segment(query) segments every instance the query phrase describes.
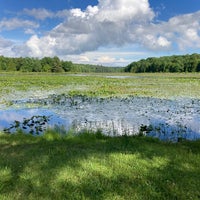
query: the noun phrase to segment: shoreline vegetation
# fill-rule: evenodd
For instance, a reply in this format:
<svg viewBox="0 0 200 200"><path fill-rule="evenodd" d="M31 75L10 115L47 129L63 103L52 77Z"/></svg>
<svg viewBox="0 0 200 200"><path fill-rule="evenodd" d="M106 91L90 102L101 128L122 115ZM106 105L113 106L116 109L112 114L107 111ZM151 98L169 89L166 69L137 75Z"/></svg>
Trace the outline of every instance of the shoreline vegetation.
<svg viewBox="0 0 200 200"><path fill-rule="evenodd" d="M63 72L78 73L121 73L125 72L138 73L144 73L167 72L173 73L180 72L200 72L200 54L194 53L195 54L165 56L161 57L151 57L134 62L131 63L124 67L110 67L99 65L85 64L81 64L73 63L70 61L66 61L60 60L57 56L51 57L46 57L39 59L40 58L24 57L20 57L16 58L0 56L0 71L4 71L35 72L44 72L59 73Z"/></svg>

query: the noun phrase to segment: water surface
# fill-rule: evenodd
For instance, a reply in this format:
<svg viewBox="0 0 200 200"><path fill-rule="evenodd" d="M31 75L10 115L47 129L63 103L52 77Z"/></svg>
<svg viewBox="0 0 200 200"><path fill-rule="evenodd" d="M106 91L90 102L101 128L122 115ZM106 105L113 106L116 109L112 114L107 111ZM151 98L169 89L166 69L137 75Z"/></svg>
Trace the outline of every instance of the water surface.
<svg viewBox="0 0 200 200"><path fill-rule="evenodd" d="M183 98L171 100L145 97L113 98L92 98L80 96L74 97L73 98L66 95L50 95L49 97L41 99L25 99L13 102L22 108L21 109L0 111L0 128L4 128L4 126L8 126L13 121L17 119L20 120L36 115L52 115L50 123L49 121L50 126L61 125L68 129L73 128L75 132L80 132L86 129L93 131L101 130L104 134L113 136L116 135L123 135L125 134L130 135L137 134L143 130L143 133L151 136L160 138L162 140L177 141L180 137L185 139L194 140L200 138L200 100L196 99ZM40 108L28 109L26 107L29 102L32 105L36 104Z"/></svg>
<svg viewBox="0 0 200 200"><path fill-rule="evenodd" d="M17 109L1 110L0 113L0 130L3 130L9 128L15 121L19 121L21 124L25 119L29 119L34 116L44 116L49 118L49 120L47 124L45 125L45 129L48 128L52 128L52 129L56 128L57 130L60 126L60 128L65 128L67 131L69 128L69 121L67 118L63 119L54 112L46 109L40 108L20 108L22 109ZM25 131L27 132L29 129Z"/></svg>

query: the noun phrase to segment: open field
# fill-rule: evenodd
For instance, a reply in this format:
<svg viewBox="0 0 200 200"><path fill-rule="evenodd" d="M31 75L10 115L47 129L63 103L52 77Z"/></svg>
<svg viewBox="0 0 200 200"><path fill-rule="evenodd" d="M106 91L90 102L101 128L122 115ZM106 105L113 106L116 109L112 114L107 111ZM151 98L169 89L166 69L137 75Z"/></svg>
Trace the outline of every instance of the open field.
<svg viewBox="0 0 200 200"><path fill-rule="evenodd" d="M154 138L124 135L120 137L111 137L105 136L100 133L92 134L85 132L78 136L71 131L69 135L62 136L52 130L46 132L43 136L35 137L31 135L0 133L0 199L78 199L171 199L200 199L200 167L200 140L194 141L182 141L177 143L167 142L162 142ZM85 126L99 123L110 122L113 127L117 124L127 129L128 125L136 125L144 129L146 125L151 125L152 131L162 132L178 130L179 134L195 134L199 136L200 130L199 122L200 116L200 73L188 74L82 74L8 73L0 73L0 115L5 115L7 119L14 118L16 113L16 120L20 119L20 113L27 111L33 114L33 109L41 109L56 113L64 118L77 121Z"/></svg>

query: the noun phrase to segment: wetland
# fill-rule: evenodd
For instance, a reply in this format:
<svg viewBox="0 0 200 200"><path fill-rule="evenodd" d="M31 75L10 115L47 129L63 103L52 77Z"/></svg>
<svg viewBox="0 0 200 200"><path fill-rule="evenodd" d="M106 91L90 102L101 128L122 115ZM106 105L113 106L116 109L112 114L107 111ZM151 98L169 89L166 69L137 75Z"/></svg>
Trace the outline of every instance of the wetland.
<svg viewBox="0 0 200 200"><path fill-rule="evenodd" d="M56 130L62 132L72 130L76 133L82 132L86 130L94 132L101 131L103 134L111 136L130 135L136 135L140 134L150 136L157 137L162 140L175 142L180 139L195 140L200 138L200 93L199 89L200 83L200 75L196 73L192 74L143 74L136 75L124 74L50 74L40 73L36 75L31 73L23 75L21 74L9 74L5 73L0 76L1 82L0 93L1 91L0 108L0 130L9 128L16 120L23 124L23 119L29 119L34 116L44 116L49 117L48 123L45 123L45 129L50 128L56 128ZM31 130L26 128L26 132Z"/></svg>
<svg viewBox="0 0 200 200"><path fill-rule="evenodd" d="M0 78L0 193L0 199L25 199L143 199L200 199L199 187L200 183L200 142L199 138L200 132L200 75L196 73L190 74L128 74L66 74L30 73L1 73Z"/></svg>

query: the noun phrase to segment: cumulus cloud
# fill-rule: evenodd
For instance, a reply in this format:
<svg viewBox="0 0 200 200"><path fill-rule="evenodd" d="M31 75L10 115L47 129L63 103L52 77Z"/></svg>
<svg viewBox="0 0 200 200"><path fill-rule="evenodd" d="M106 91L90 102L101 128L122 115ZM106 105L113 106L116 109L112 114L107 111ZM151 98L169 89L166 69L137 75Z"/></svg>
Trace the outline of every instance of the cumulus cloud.
<svg viewBox="0 0 200 200"><path fill-rule="evenodd" d="M47 55L52 56L55 54L52 52L55 46L55 39L51 37L47 36L42 39L44 40L42 40L36 36L38 35L34 35L26 42L25 47L27 48L24 48L28 50L33 53L29 55L33 57L41 57L41 55ZM25 52L24 52L25 54L27 53Z"/></svg>
<svg viewBox="0 0 200 200"><path fill-rule="evenodd" d="M84 10L77 8L69 10L65 10L53 13L44 9L39 9L25 10L27 14L32 16L41 20L51 17L62 17L63 21L45 35L40 37L36 34L31 36L29 40L25 42L23 46L16 46L14 50L23 56L30 56L39 57L56 55L62 57L69 55L79 54L90 51L94 51L102 47L121 47L127 44L141 46L145 49L149 49L155 51L166 51L170 50L176 46L181 50L189 48L200 48L200 12L176 16L164 22L155 22L156 15L150 6L148 0L99 0L97 6L89 6ZM103 55L102 56L93 61L97 62L102 61L109 63L110 62L116 62L116 58L111 56ZM9 23L0 22L0 31L3 27L9 29ZM92 60L87 57L80 57L84 62L88 62ZM28 26L31 21L24 21L24 25Z"/></svg>
<svg viewBox="0 0 200 200"><path fill-rule="evenodd" d="M147 0L103 0L99 0L99 4L96 6L88 6L84 12L78 8L69 10L68 15L65 21L56 27L46 35L40 38L36 35L32 37L27 41L26 46L29 47L29 54L35 56L41 54L42 57L47 53L49 57L53 54L57 55L74 54L78 54L87 51L92 51L97 49L102 46L114 45L115 46L121 46L128 43L133 42L130 36L132 31L134 33L134 24L141 23L145 24L150 22L153 18L154 14ZM47 47L50 51L45 51ZM54 45L52 45L52 40L54 41ZM47 44L45 45L39 45L41 44Z"/></svg>
<svg viewBox="0 0 200 200"><path fill-rule="evenodd" d="M165 29L168 29L167 33L168 33L169 36L168 36L172 41L176 42L179 47L179 49L183 50L189 48L199 48L200 46L200 11L198 11L198 12L190 14L182 15L175 17L171 18L167 24L165 24Z"/></svg>
<svg viewBox="0 0 200 200"><path fill-rule="evenodd" d="M108 1L103 0L99 0L99 6L98 4L99 9L98 16L97 14L98 21L110 21L118 23L120 21L148 21L152 19L153 19L154 15L153 11L151 9L147 0L106 0Z"/></svg>
<svg viewBox="0 0 200 200"><path fill-rule="evenodd" d="M13 52L14 53L12 49L14 45L14 42L11 41L4 38L0 37L0 55L10 56L14 56Z"/></svg>
<svg viewBox="0 0 200 200"><path fill-rule="evenodd" d="M178 46L178 50L185 50L192 47L193 49L198 48L200 47L200 11L199 12L188 14L181 15L173 17L166 22L154 23L152 22L148 24L141 24L137 27L135 28L135 32L131 33L132 41L134 42L139 41L139 44L143 45L144 48L147 48L151 50L158 50L156 51L165 50L172 50L173 46L173 45Z"/></svg>

